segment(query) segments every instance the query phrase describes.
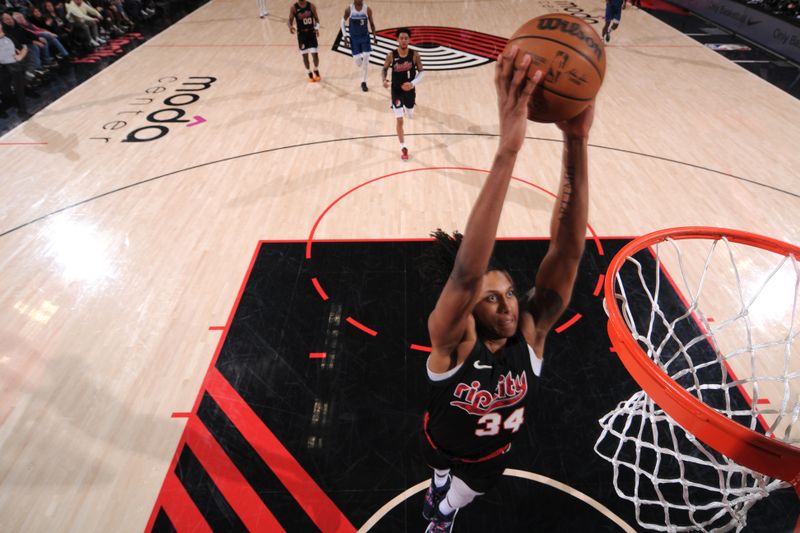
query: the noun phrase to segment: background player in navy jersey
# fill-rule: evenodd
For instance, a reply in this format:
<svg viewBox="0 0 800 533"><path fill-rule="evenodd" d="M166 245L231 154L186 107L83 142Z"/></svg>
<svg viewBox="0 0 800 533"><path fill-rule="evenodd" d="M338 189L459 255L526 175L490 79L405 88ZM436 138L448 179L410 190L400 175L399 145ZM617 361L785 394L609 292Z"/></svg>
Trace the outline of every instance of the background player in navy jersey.
<svg viewBox="0 0 800 533"><path fill-rule="evenodd" d="M371 50L369 30L367 24L368 22L373 34L373 43L377 44L376 30L372 15L372 10L364 4L363 0L356 0L347 7L341 22L341 30L344 38L345 46L349 46L357 68L361 69L362 77L361 88L364 93L368 91L367 83L369 59ZM349 36L345 27L349 20Z"/></svg>
<svg viewBox="0 0 800 533"><path fill-rule="evenodd" d="M609 43L611 31L617 30L621 19L621 13L625 0L606 0L605 23L602 33L603 38L605 43Z"/></svg>
<svg viewBox="0 0 800 533"><path fill-rule="evenodd" d="M396 118L396 130L400 144L402 160L408 160L409 156L408 150L404 142L404 133L403 118L405 114L412 119L416 96L415 87L422 79L424 74L423 67L419 53L409 48L411 33L408 28L398 28L397 32L398 48L387 55L382 71L383 86L387 88L391 87L391 106ZM392 72L391 82L386 78L389 68Z"/></svg>
<svg viewBox="0 0 800 533"><path fill-rule="evenodd" d="M584 247L588 213L588 135L592 124L594 103L574 119L557 124L563 135L563 164L557 200L551 216L549 248L537 270L535 288L518 296L510 275L490 263L500 216L518 153L525 138L529 98L542 75L538 71L532 80L525 76L531 59L527 55L518 69L513 66L518 51L515 47L498 59L495 78L499 109L500 139L491 170L472 209L464 233L450 236L439 229L435 245L421 267L433 264L452 265L441 277L445 283L428 323L432 349L426 365L431 391L420 440L425 461L434 469L434 477L425 496L423 514L430 522L426 532L450 532L457 511L497 484L506 464L510 446L528 415L526 411L537 390L547 334L569 303Z"/></svg>
<svg viewBox="0 0 800 533"><path fill-rule="evenodd" d="M298 44L310 82L318 82L321 78L318 68L319 62L318 53L319 19L316 8L312 3L305 0L299 0L291 6L288 22L288 26L291 33L295 33L295 29L293 25L296 20L297 26L297 32ZM308 57L309 53L313 56L314 68L312 72Z"/></svg>

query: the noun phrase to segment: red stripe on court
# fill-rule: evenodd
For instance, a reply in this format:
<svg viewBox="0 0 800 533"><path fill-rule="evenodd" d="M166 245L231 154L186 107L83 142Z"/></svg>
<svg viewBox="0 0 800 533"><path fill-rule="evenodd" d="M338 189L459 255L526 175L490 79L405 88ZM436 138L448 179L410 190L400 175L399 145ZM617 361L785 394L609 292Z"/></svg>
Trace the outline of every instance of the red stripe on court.
<svg viewBox="0 0 800 533"><path fill-rule="evenodd" d="M319 283L317 278L315 276L311 281L319 295L324 301L328 300L328 296Z"/></svg>
<svg viewBox="0 0 800 533"><path fill-rule="evenodd" d="M602 289L603 283L605 277L604 274L600 274L598 280L597 284L593 292L593 296L598 296L600 293Z"/></svg>
<svg viewBox="0 0 800 533"><path fill-rule="evenodd" d="M160 505L176 530L180 532L187 531L202 533L211 533L212 530L176 475L172 470L167 474L159 499ZM155 511L145 530L147 532L151 531L155 518Z"/></svg>
<svg viewBox="0 0 800 533"><path fill-rule="evenodd" d="M150 532L157 517L159 508L163 505L163 501L170 477L175 470L179 457L181 451L186 440L187 431L184 430L170 464L167 475L164 480L161 490L156 500L146 527L146 531ZM226 328L232 324L233 317L241 299L248 279L251 273L257 257L263 243L261 240L256 247L252 256L251 261L240 287L239 292L228 317ZM207 386L209 375L217 360L226 337L226 333L220 336L213 358L209 364L209 369L206 373L203 383L199 389L194 405L191 412L196 413ZM183 528L178 528L178 531L192 531L191 527L188 526Z"/></svg>
<svg viewBox="0 0 800 533"><path fill-rule="evenodd" d="M309 354L309 358L314 359L322 359L326 357L326 352L312 352L310 353Z"/></svg>
<svg viewBox="0 0 800 533"><path fill-rule="evenodd" d="M249 531L285 531L213 436L197 417L192 417L187 426L187 436L186 443L197 458L225 499Z"/></svg>
<svg viewBox="0 0 800 533"><path fill-rule="evenodd" d="M415 350L425 352L431 353L432 349L431 347L423 346L424 345L411 344L409 348Z"/></svg>
<svg viewBox="0 0 800 533"><path fill-rule="evenodd" d="M207 391L231 421L304 510L318 528L325 532L355 532L355 528L345 516L316 483L216 368L212 368L209 372L208 386Z"/></svg>
<svg viewBox="0 0 800 533"><path fill-rule="evenodd" d="M755 402L758 404L769 404L772 402L767 398L760 398Z"/></svg>
<svg viewBox="0 0 800 533"><path fill-rule="evenodd" d="M580 313L576 313L572 318L554 330L556 333L560 333L573 325L583 317Z"/></svg>
<svg viewBox="0 0 800 533"><path fill-rule="evenodd" d="M378 332L362 324L351 317L347 317L346 322L372 336L376 336Z"/></svg>
<svg viewBox="0 0 800 533"><path fill-rule="evenodd" d="M171 414L171 418L188 418L192 415L191 414L190 412L174 412Z"/></svg>
<svg viewBox="0 0 800 533"><path fill-rule="evenodd" d="M208 330L209 329L211 331L223 331L225 328L225 326L209 326Z"/></svg>

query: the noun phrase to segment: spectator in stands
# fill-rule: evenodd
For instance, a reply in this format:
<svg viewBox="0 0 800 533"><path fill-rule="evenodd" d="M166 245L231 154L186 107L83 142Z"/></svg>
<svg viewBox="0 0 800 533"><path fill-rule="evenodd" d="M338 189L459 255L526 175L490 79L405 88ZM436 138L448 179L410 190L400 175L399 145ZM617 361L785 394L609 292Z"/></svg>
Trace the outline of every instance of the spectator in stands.
<svg viewBox="0 0 800 533"><path fill-rule="evenodd" d="M6 110L10 107L12 98L16 101L17 113L23 120L29 118L25 98L25 60L29 49L24 45L18 45L8 36L4 32L4 28L0 24L0 98L0 117L7 118Z"/></svg>
<svg viewBox="0 0 800 533"><path fill-rule="evenodd" d="M4 33L10 37L18 47L23 45L28 48L29 64L37 76L43 76L46 72L43 68L45 63L52 63L52 59L47 42L33 33L17 25L11 13L5 12L2 16L2 24L4 29ZM44 57L44 64L42 60Z"/></svg>
<svg viewBox="0 0 800 533"><path fill-rule="evenodd" d="M65 6L67 14L67 19L77 26L84 25L89 33L92 46L97 47L106 42L99 34L99 23L102 19L102 15L90 5L82 0L70 0Z"/></svg>
<svg viewBox="0 0 800 533"><path fill-rule="evenodd" d="M35 25L28 21L24 15L18 12L13 13L13 18L18 26L34 34L41 39L44 39L47 43L48 49L55 50L55 55L57 59L62 59L68 57L69 53L54 33ZM33 8L34 12L39 10L37 8Z"/></svg>
<svg viewBox="0 0 800 533"><path fill-rule="evenodd" d="M37 25L55 33L62 42L68 43L66 47L73 52L79 54L91 52L94 48L88 27L84 24L79 25L73 24L66 19L66 11L63 3L59 3L58 7L50 1L45 1L43 5L44 9L42 15L42 23L36 22Z"/></svg>

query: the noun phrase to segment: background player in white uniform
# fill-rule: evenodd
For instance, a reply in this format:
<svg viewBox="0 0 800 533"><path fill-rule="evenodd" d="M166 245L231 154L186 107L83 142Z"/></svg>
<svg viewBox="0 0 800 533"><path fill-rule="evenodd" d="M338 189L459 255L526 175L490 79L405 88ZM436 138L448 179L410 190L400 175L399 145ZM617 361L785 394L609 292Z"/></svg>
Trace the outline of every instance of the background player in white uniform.
<svg viewBox="0 0 800 533"><path fill-rule="evenodd" d="M531 59L527 55L517 69L513 64L519 49L512 47L507 54L498 58L495 79L499 110L500 140L490 172L472 209L451 271L428 322L432 350L427 363L428 374L432 382L454 380L433 391L429 405L430 421L426 415L423 453L435 474L427 493L423 513L430 521L427 532L449 533L458 509L468 504L500 478L510 442L524 421L523 397L538 365L533 357L527 362L522 349L527 343L536 358L543 357L546 336L569 303L584 247L588 215L588 135L592 124L594 103L578 116L558 125L563 135L563 165L557 200L551 216L549 248L538 269L534 287L518 300L510 275L502 270L488 270L500 216L518 153L525 139L529 98L541 77L540 71L530 80L526 75ZM506 354L512 354L517 362L507 375L503 369L493 383L480 383L475 372L494 372L494 367L503 365ZM467 450L471 457L457 457L452 449ZM501 408L512 403L512 412L504 413Z"/></svg>
<svg viewBox="0 0 800 533"><path fill-rule="evenodd" d="M368 22L372 32L372 43L377 44L376 30L372 15L372 10L361 0L356 0L347 7L341 22L341 29L344 40L345 46L349 46L357 68L361 69L362 77L361 87L364 92L368 91L367 83L369 59L371 49L369 31L367 27ZM346 27L349 20L349 37Z"/></svg>
<svg viewBox="0 0 800 533"><path fill-rule="evenodd" d="M415 90L416 86L422 79L424 74L423 67L419 53L408 48L411 34L409 28L398 28L397 35L399 47L386 57L382 71L383 84L385 88L391 87L391 105L396 118L396 130L400 144L402 160L408 160L409 154L404 142L404 131L403 120L404 114L413 119L413 111L415 104L416 94ZM387 78L387 74L390 67L392 71L392 79L390 83Z"/></svg>

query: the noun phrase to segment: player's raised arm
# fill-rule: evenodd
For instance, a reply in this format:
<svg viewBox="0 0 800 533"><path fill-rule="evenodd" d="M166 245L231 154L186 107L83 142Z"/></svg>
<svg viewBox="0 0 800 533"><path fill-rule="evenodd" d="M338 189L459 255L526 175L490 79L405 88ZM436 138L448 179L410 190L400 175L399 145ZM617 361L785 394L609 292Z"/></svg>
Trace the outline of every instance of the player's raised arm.
<svg viewBox="0 0 800 533"><path fill-rule="evenodd" d="M523 302L525 309L531 315L522 314L521 325L526 338L540 357L543 353L545 337L564 311L570 301L579 265L584 249L588 216L589 187L588 178L588 138L593 119L595 106L594 101L580 114L572 119L557 124L562 131L564 141L562 171L557 198L551 217L550 231L551 239L548 250L538 270L535 286L526 296Z"/></svg>
<svg viewBox="0 0 800 533"><path fill-rule="evenodd" d="M451 274L427 322L432 344L432 351L428 366L432 372L443 372L451 367L451 355L464 340L470 323L472 310L480 294L483 276L486 272L495 241L499 221L517 155L524 141L527 122L527 103L542 74L537 72L535 80L530 80L526 74L531 59L527 54L519 68L513 67L518 48L512 47L507 54L499 56L495 76L495 82L498 100L500 127L500 141L490 172L471 211Z"/></svg>

